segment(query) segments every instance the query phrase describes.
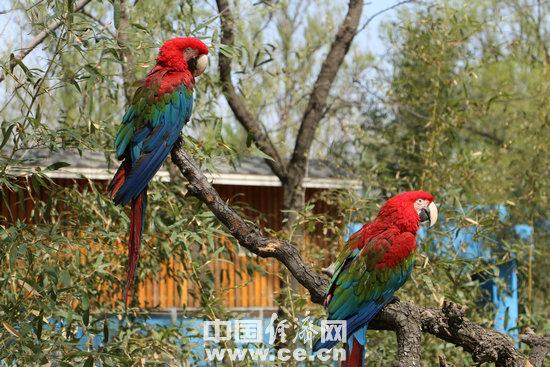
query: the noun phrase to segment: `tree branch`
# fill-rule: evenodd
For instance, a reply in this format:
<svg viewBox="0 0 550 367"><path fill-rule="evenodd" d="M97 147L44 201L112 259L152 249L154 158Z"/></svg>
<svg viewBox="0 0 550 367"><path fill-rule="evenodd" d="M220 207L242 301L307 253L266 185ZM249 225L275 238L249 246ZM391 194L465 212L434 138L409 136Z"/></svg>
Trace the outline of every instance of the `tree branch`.
<svg viewBox="0 0 550 367"><path fill-rule="evenodd" d="M493 330L484 328L464 317L465 307L446 302L442 308L423 308L407 302L394 302L386 306L369 325L370 330L391 330L397 332L398 348L398 366L420 366L420 331L428 333L462 348L471 355L475 363L495 363L497 367L507 367L532 366L524 355L517 350L511 338ZM198 164L182 147L181 137L176 143L172 151L172 160L189 182L188 189L190 193L206 204L216 217L225 225L241 246L261 257L273 257L286 266L298 282L308 290L312 301L316 303L322 303L329 283L328 279L303 261L296 246L290 242L263 235L257 227L241 218L219 195L201 171ZM541 357L542 346L546 354L548 350L548 337L532 343L537 362ZM523 340L528 343L535 339L523 335Z"/></svg>
<svg viewBox="0 0 550 367"><path fill-rule="evenodd" d="M132 97L132 84L133 86L135 81L134 64L134 58L129 46L129 39L128 35L129 31L129 13L127 0L120 0L119 4L120 8L120 14L117 29L116 39L119 49L119 57L121 64L125 97L127 102L130 102Z"/></svg>
<svg viewBox="0 0 550 367"><path fill-rule="evenodd" d="M534 367L542 367L547 354L550 352L550 334L543 337L536 335L532 330L528 328L524 334L520 336L520 340L531 347L531 351L529 356L529 360Z"/></svg>
<svg viewBox="0 0 550 367"><path fill-rule="evenodd" d="M316 130L326 108L329 91L349 49L356 33L363 7L363 0L350 0L348 11L344 20L340 26L328 53L322 65L318 76L311 93L301 121L292 156L287 166L288 176L290 191L295 193L301 189L301 186L306 173L309 151L315 135ZM290 198L285 198L285 200L293 200Z"/></svg>
<svg viewBox="0 0 550 367"><path fill-rule="evenodd" d="M236 92L231 79L231 59L220 51L219 54L219 70L222 89L225 95L229 105L235 116L248 133L252 135L254 141L260 150L272 158L274 160L266 159L265 161L276 176L283 180L286 175L286 168L280 155L273 143L261 124L252 114L248 109L242 97ZM217 5L220 16L222 34L221 37L221 43L230 46L234 46L234 20L228 4L227 0L217 0Z"/></svg>
<svg viewBox="0 0 550 367"><path fill-rule="evenodd" d="M315 131L324 111L330 88L341 66L354 38L362 11L363 6L363 2L359 0L350 0L348 12L336 35L329 52L321 67L319 74L309 98L308 104L303 115L301 124L296 141L293 156L290 163L291 166L305 159L304 155L307 154L312 143Z"/></svg>
<svg viewBox="0 0 550 367"><path fill-rule="evenodd" d="M229 231L241 245L253 253L263 258L275 258L285 265L296 279L310 292L311 300L316 303L321 303L324 297L325 290L328 286L328 279L319 275L308 265L302 259L296 246L290 242L271 237L264 236L257 227L241 218L219 195L201 171L197 163L182 147L182 141L180 137L172 150L172 160L189 182L188 189L190 193L206 204L218 219L227 227Z"/></svg>
<svg viewBox="0 0 550 367"><path fill-rule="evenodd" d="M360 33L361 32L378 16L396 8L400 6L408 3L415 2L415 0L403 0L379 11L370 16L365 22L357 31L356 33Z"/></svg>
<svg viewBox="0 0 550 367"><path fill-rule="evenodd" d="M112 30L108 28L110 27L101 20L94 15L84 10L83 9L82 14L96 22L114 39L116 39L117 38L115 34Z"/></svg>
<svg viewBox="0 0 550 367"><path fill-rule="evenodd" d="M385 307L369 325L370 329L387 330L400 330L399 321L404 320L408 323L420 325L422 332L428 333L462 348L472 355L474 362L480 364L485 362L494 363L498 367L511 367L530 366L528 359L516 349L511 338L494 330L484 328L464 317L465 307L449 302L444 304L442 308L423 308L407 302L395 302Z"/></svg>
<svg viewBox="0 0 550 367"><path fill-rule="evenodd" d="M45 40L47 36L61 26L65 21L65 19L58 19L51 23L47 28L42 31L34 38L31 41L28 45L21 49L14 56L10 63L10 66L15 66L16 62L21 61L33 50ZM77 12L83 9L91 0L80 0L74 7L73 12ZM0 74L0 84L5 78L5 74Z"/></svg>
<svg viewBox="0 0 550 367"><path fill-rule="evenodd" d="M420 367L421 349L422 335L421 322L419 313L412 309L407 309L408 314L404 313L398 316L395 321L397 344L397 360L393 367Z"/></svg>

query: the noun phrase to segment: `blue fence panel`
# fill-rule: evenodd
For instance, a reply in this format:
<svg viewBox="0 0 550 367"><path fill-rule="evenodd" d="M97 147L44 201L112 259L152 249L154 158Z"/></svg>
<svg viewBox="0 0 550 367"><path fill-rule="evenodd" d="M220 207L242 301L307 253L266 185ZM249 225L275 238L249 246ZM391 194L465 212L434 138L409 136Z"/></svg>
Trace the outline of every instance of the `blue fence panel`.
<svg viewBox="0 0 550 367"><path fill-rule="evenodd" d="M515 259L499 266L499 279L503 280L505 287L499 287L496 283L493 287L492 300L496 307L495 324L495 329L500 332L506 333L512 337L517 342L519 341L518 322L519 313L518 306L518 290L517 267L517 263Z"/></svg>

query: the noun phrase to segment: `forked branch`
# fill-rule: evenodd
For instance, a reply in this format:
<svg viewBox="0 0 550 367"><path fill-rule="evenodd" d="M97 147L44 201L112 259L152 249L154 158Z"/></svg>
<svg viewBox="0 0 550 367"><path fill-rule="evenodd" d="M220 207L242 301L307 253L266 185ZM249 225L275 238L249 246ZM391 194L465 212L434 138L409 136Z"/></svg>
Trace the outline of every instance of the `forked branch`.
<svg viewBox="0 0 550 367"><path fill-rule="evenodd" d="M464 317L465 307L452 303L447 303L441 308L426 308L417 306L411 303L398 301L388 304L368 326L375 330L391 330L396 332L398 345L397 366L421 366L421 333L428 333L462 348L471 355L476 363L491 362L500 367L541 366L550 346L549 337L542 338L530 333L522 336L522 340L532 347L532 362L515 348L513 340L509 337L493 330L482 327ZM189 192L203 202L228 229L240 245L262 258L275 258L287 267L297 281L308 290L312 301L316 303L322 303L329 281L326 276L317 271L303 260L296 246L290 242L264 235L256 226L240 217L221 197L200 169L199 164L183 149L181 137L172 151L172 160L187 180Z"/></svg>

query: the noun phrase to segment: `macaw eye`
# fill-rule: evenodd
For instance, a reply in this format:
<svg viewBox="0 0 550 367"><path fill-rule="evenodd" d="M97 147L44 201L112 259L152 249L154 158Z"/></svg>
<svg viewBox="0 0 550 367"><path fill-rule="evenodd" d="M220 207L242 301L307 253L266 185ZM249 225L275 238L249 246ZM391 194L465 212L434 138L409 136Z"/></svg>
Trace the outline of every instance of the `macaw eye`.
<svg viewBox="0 0 550 367"><path fill-rule="evenodd" d="M192 50L192 48L190 47L188 47L185 49L185 53L186 52L190 53Z"/></svg>
<svg viewBox="0 0 550 367"><path fill-rule="evenodd" d="M424 200L422 199L417 199L416 202L418 204L423 204L424 202Z"/></svg>

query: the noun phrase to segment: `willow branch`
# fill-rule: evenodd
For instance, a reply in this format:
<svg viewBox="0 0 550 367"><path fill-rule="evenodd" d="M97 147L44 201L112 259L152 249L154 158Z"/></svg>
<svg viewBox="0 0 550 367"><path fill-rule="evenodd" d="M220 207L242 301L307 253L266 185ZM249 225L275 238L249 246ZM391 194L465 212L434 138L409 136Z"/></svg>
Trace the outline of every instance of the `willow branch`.
<svg viewBox="0 0 550 367"><path fill-rule="evenodd" d="M356 33L359 33L363 31L376 17L396 8L409 3L415 2L415 0L405 0L394 4L375 13L368 18L362 26L358 29Z"/></svg>
<svg viewBox="0 0 550 367"><path fill-rule="evenodd" d="M18 51L13 57L10 63L10 66L15 66L17 62L21 61L33 50L39 45L54 31L62 25L65 21L65 19L58 19L53 22L45 29L33 38L30 43ZM84 8L92 0L80 0L74 7L73 12L78 12ZM0 74L0 84L5 78L5 74Z"/></svg>
<svg viewBox="0 0 550 367"><path fill-rule="evenodd" d="M85 16L89 18L99 24L102 28L105 31L114 39L116 39L117 38L115 33L113 33L107 24L106 24L100 19L91 13L84 10L83 9L82 14Z"/></svg>
<svg viewBox="0 0 550 367"><path fill-rule="evenodd" d="M237 120L253 138L258 148L273 159L265 159L265 161L276 176L283 180L286 175L286 170L281 156L260 122L253 115L248 109L244 100L236 91L231 78L232 71L231 66L231 59L220 50L218 57L219 57L219 70L222 89L225 95L227 101ZM228 46L234 46L234 20L227 0L217 0L217 6L220 14L221 30L221 43Z"/></svg>

